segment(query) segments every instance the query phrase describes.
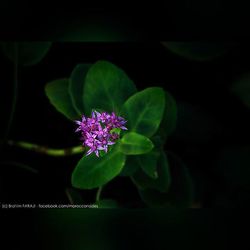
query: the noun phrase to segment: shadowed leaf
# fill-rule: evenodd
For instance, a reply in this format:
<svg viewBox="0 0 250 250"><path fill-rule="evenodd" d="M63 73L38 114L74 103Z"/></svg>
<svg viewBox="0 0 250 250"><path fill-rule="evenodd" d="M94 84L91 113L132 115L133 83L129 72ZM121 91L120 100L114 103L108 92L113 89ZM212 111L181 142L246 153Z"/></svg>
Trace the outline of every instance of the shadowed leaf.
<svg viewBox="0 0 250 250"><path fill-rule="evenodd" d="M45 86L45 90L46 94L49 99L51 104L61 113L69 119L73 120L79 118L79 116L73 106L71 100L68 90L69 84L69 80L67 79L58 79L60 80L55 80L51 82L50 82Z"/></svg>
<svg viewBox="0 0 250 250"><path fill-rule="evenodd" d="M162 42L163 45L171 51L176 54L190 60L200 61L204 61L213 59L224 54L231 48L235 45L231 43L220 42L222 43L214 42Z"/></svg>
<svg viewBox="0 0 250 250"><path fill-rule="evenodd" d="M84 113L83 96L83 91L85 79L88 71L91 65L92 64L80 64L76 66L72 72L69 81L69 92L74 108L77 110L78 114L82 114Z"/></svg>
<svg viewBox="0 0 250 250"><path fill-rule="evenodd" d="M160 192L166 192L168 189L170 185L171 180L168 161L165 153L161 151L161 154L157 162L157 168L158 178L154 179L150 177L147 174L146 175L142 169L138 169L135 174L131 177L133 181L138 188L139 189L143 190L148 189L152 189L157 190Z"/></svg>
<svg viewBox="0 0 250 250"><path fill-rule="evenodd" d="M193 185L191 177L188 170L180 159L172 153L168 155L171 178L171 184L169 190L166 192L160 192L151 188L145 189L138 189L140 195L143 201L150 207L164 207L183 208L190 207L193 202L194 194Z"/></svg>
<svg viewBox="0 0 250 250"><path fill-rule="evenodd" d="M137 170L140 167L136 156L135 156L130 155L126 157L126 160L125 165L119 175L120 176L130 176L134 174Z"/></svg>
<svg viewBox="0 0 250 250"><path fill-rule="evenodd" d="M175 99L173 98L171 94L166 91L165 92L165 105L163 117L158 131L157 134L159 134L162 141L163 141L164 143L168 136L172 134L176 127L177 117L177 107Z"/></svg>
<svg viewBox="0 0 250 250"><path fill-rule="evenodd" d="M14 62L15 58L15 46L17 43L18 47L18 63L21 65L26 66L30 66L36 64L42 60L45 56L49 50L52 44L51 42L17 42L19 43L11 42L6 42L2 43L2 48L3 52L7 58L13 62Z"/></svg>
<svg viewBox="0 0 250 250"><path fill-rule="evenodd" d="M160 154L160 152L156 150L152 150L152 151L146 154L141 156L137 156L137 158L141 168L144 172L146 174L150 177L154 179L158 178L157 167L157 162L159 158Z"/></svg>

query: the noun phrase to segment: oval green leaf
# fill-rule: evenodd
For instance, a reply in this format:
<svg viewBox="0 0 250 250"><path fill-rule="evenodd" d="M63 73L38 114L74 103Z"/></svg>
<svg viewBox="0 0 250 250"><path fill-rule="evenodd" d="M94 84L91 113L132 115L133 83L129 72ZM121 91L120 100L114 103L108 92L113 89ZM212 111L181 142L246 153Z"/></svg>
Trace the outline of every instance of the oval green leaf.
<svg viewBox="0 0 250 250"><path fill-rule="evenodd" d="M102 109L108 112L118 112L123 104L129 96L133 95L137 91L135 86L133 82L129 78L124 71L113 64L109 62L105 61L98 61L90 68L88 72L85 80L83 96L83 100L85 111L88 115L94 109Z"/></svg>
<svg viewBox="0 0 250 250"><path fill-rule="evenodd" d="M163 146L164 146L164 142L162 138L161 137L158 132L156 134L150 138L154 145L154 148L157 150L162 150Z"/></svg>
<svg viewBox="0 0 250 250"><path fill-rule="evenodd" d="M3 52L7 58L13 62L15 61L15 52L17 46L18 56L18 64L25 66L28 66L36 64L42 60L45 56L49 50L52 44L51 42L6 42L2 43L2 48Z"/></svg>
<svg viewBox="0 0 250 250"><path fill-rule="evenodd" d="M146 174L150 177L154 179L158 178L157 167L157 162L160 155L160 152L156 150L154 150L146 154L141 156L137 156L137 158L141 168L144 172Z"/></svg>
<svg viewBox="0 0 250 250"><path fill-rule="evenodd" d="M161 151L161 154L157 162L157 168L158 178L154 179L150 177L146 174L144 172L142 169L138 169L136 173L131 177L132 180L138 188L143 190L146 189L154 189L159 191L160 192L166 192L169 188L171 180L169 168L168 160L165 153Z"/></svg>
<svg viewBox="0 0 250 250"><path fill-rule="evenodd" d="M176 155L171 153L172 154L168 154L169 163L170 167L171 179L171 184L169 190L166 192L160 192L156 190L151 188L145 189L138 189L140 195L143 201L150 207L160 207L183 208L188 208L192 205L194 197L194 193L193 184L191 177L188 170L181 160Z"/></svg>
<svg viewBox="0 0 250 250"><path fill-rule="evenodd" d="M161 122L164 110L165 102L165 97L163 89L158 87L150 87L135 94L128 99L123 105L121 113L128 121L127 126L130 131L133 131L146 136L151 137L157 130Z"/></svg>
<svg viewBox="0 0 250 250"><path fill-rule="evenodd" d="M50 102L56 109L58 111L68 118L69 119L73 120L79 118L79 116L74 108L68 91L69 85L69 80L67 79L59 79L48 83L45 87L45 92Z"/></svg>
<svg viewBox="0 0 250 250"><path fill-rule="evenodd" d="M158 131L157 134L160 134L161 139L164 143L166 141L167 137L171 134L172 134L176 127L177 115L177 107L175 99L172 96L169 92L165 91L165 107L163 117Z"/></svg>
<svg viewBox="0 0 250 250"><path fill-rule="evenodd" d="M191 60L200 61L204 61L213 59L224 54L231 48L236 45L232 43L218 42L166 42L162 42L162 44L166 47L172 52L178 55L188 59Z"/></svg>
<svg viewBox="0 0 250 250"><path fill-rule="evenodd" d="M86 76L88 71L91 66L91 64L80 64L76 66L72 72L69 81L69 93L73 104L75 109L76 109L79 114L83 114L84 113L83 96L83 89Z"/></svg>
<svg viewBox="0 0 250 250"><path fill-rule="evenodd" d="M130 133L126 133L121 139L119 145L119 150L123 153L127 155L136 155L145 154L149 152L153 149L154 146L150 139L142 135L138 134L134 132L128 132Z"/></svg>
<svg viewBox="0 0 250 250"><path fill-rule="evenodd" d="M108 153L104 156L100 158L93 154L88 156L84 156L78 163L72 174L72 178L71 179L73 187L81 189L91 189L96 188L105 184L111 180L118 175L121 171L125 163L125 159L126 159L125 155L114 148L111 152Z"/></svg>
<svg viewBox="0 0 250 250"><path fill-rule="evenodd" d="M135 156L130 155L126 157L126 161L125 165L119 175L120 176L130 176L134 174L137 170L140 167L136 156Z"/></svg>

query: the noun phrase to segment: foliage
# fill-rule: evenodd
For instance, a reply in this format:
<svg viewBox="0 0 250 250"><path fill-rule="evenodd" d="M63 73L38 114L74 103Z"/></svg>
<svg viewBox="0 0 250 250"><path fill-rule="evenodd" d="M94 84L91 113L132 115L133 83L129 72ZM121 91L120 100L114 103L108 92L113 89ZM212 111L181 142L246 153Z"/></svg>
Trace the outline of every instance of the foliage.
<svg viewBox="0 0 250 250"><path fill-rule="evenodd" d="M173 197L167 193L171 187L172 179L170 175L170 169L168 157L164 150L164 145L169 135L173 133L175 127L177 115L177 109L175 101L171 94L158 87L150 87L140 91L137 90L132 80L128 77L124 71L111 63L106 61L99 61L92 65L77 65L68 79L61 79L48 83L45 88L47 96L54 107L68 118L73 120L80 115L88 115L95 109L118 113L127 120L126 126L128 130L122 132L118 141L106 154L102 154L99 158L95 155L83 155L77 164L72 174L72 186L79 189L92 189L100 187L109 182L117 176L130 177L132 181L136 186L143 200L148 204L146 196L152 192L159 192L160 200L155 201L156 207L163 197L168 205L174 200L167 202L166 197ZM187 175L182 174L181 181L186 182ZM191 204L183 202L184 206ZM180 195L177 199L182 199Z"/></svg>

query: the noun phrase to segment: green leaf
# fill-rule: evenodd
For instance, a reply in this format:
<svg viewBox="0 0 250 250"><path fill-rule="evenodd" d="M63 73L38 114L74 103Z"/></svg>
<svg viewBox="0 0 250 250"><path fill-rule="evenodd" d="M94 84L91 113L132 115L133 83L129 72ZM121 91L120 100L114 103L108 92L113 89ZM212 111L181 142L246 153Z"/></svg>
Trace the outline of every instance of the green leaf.
<svg viewBox="0 0 250 250"><path fill-rule="evenodd" d="M234 46L236 45L232 43L218 42L187 42L162 42L162 44L174 53L190 60L200 61L204 61L213 59L226 53L226 52Z"/></svg>
<svg viewBox="0 0 250 250"><path fill-rule="evenodd" d="M164 142L162 138L158 133L157 131L157 135L156 133L153 137L150 138L154 145L154 148L157 150L162 150L163 146L164 146Z"/></svg>
<svg viewBox="0 0 250 250"><path fill-rule="evenodd" d="M71 179L73 187L83 189L91 189L96 188L105 184L111 180L118 175L121 171L125 163L125 159L126 159L125 155L120 152L114 147L113 150L108 153L104 156L100 158L93 154L88 156L84 156L78 163L72 174L72 179Z"/></svg>
<svg viewBox="0 0 250 250"><path fill-rule="evenodd" d="M76 109L79 114L83 114L84 113L83 96L83 91L85 79L88 71L91 66L91 64L78 64L74 69L71 74L69 82L69 93L73 104L75 109Z"/></svg>
<svg viewBox="0 0 250 250"><path fill-rule="evenodd" d="M111 199L105 199L101 200L95 203L97 206L98 204L98 208L117 208L119 207L116 201Z"/></svg>
<svg viewBox="0 0 250 250"><path fill-rule="evenodd" d="M138 189L140 195L143 201L150 207L161 207L184 208L189 207L192 205L194 197L193 183L190 175L188 170L181 160L176 155L172 153L168 153L168 155L171 177L171 184L169 190L166 192L160 192L151 188L145 189Z"/></svg>
<svg viewBox="0 0 250 250"><path fill-rule="evenodd" d="M3 43L2 44L2 50L6 57L13 62L15 61L15 47L17 44L18 48L18 64L25 66L28 66L36 64L42 60L45 56L49 50L52 44L51 42L18 42L20 43L12 42L5 42Z"/></svg>
<svg viewBox="0 0 250 250"><path fill-rule="evenodd" d="M123 104L129 96L133 95L137 91L134 84L128 77L124 71L111 63L106 61L98 61L90 68L87 74L84 87L83 100L85 111L88 115L92 111L90 110L99 108L104 110L108 112L118 112Z"/></svg>
<svg viewBox="0 0 250 250"><path fill-rule="evenodd" d="M169 167L168 161L165 153L161 151L161 154L157 162L157 168L158 178L154 179L145 174L143 170L139 169L137 171L131 178L132 180L138 188L143 190L149 188L157 190L161 192L166 192L168 189L170 185L171 180L170 176Z"/></svg>
<svg viewBox="0 0 250 250"><path fill-rule="evenodd" d="M121 139L119 143L119 150L123 153L127 155L136 155L145 154L149 152L153 149L154 146L150 139L142 135L138 134L134 132L128 132L130 133L126 133Z"/></svg>
<svg viewBox="0 0 250 250"><path fill-rule="evenodd" d="M146 136L151 137L157 130L161 122L164 110L165 102L165 98L163 89L158 87L152 87L141 91L135 94L128 99L123 105L121 113L128 121L127 126L130 131L133 131Z"/></svg>
<svg viewBox="0 0 250 250"><path fill-rule="evenodd" d="M141 168L144 172L146 174L150 177L154 179L158 178L157 167L157 162L160 155L160 152L156 150L154 150L146 154L141 156L137 156L137 158Z"/></svg>
<svg viewBox="0 0 250 250"><path fill-rule="evenodd" d="M250 75L248 74L243 76L240 79L234 83L233 84L230 89L232 93L238 97L241 101L243 103L249 108L250 108Z"/></svg>
<svg viewBox="0 0 250 250"><path fill-rule="evenodd" d="M73 120L77 118L79 118L79 116L73 106L70 98L68 90L69 84L69 80L67 79L60 79L52 81L47 84L46 83L45 90L46 94L50 101L50 102L57 110L58 111L64 115L69 119Z"/></svg>
<svg viewBox="0 0 250 250"><path fill-rule="evenodd" d="M177 107L175 99L173 98L171 94L166 91L165 92L165 107L163 117L158 131L157 134L160 134L161 140L164 142L170 134L172 134L176 127L177 115Z"/></svg>
<svg viewBox="0 0 250 250"><path fill-rule="evenodd" d="M119 175L120 176L130 176L134 174L140 166L139 167L139 162L137 161L137 157L135 156L128 156L126 157L126 161L125 165Z"/></svg>

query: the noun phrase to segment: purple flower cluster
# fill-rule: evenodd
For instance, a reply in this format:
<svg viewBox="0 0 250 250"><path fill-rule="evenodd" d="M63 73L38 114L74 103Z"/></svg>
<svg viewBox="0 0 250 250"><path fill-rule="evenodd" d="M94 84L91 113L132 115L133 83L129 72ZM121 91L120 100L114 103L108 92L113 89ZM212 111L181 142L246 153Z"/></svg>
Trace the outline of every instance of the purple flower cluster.
<svg viewBox="0 0 250 250"><path fill-rule="evenodd" d="M90 148L88 149L86 156L94 152L98 158L99 156L99 151L102 150L107 153L109 145L113 145L119 137L120 135L112 130L118 128L118 129L127 130L125 126L126 121L122 117L116 116L114 112L111 114L104 112L100 113L94 110L90 118L83 116L81 121L75 121L79 126L76 130L76 132L81 132L81 139L83 142L83 146Z"/></svg>

